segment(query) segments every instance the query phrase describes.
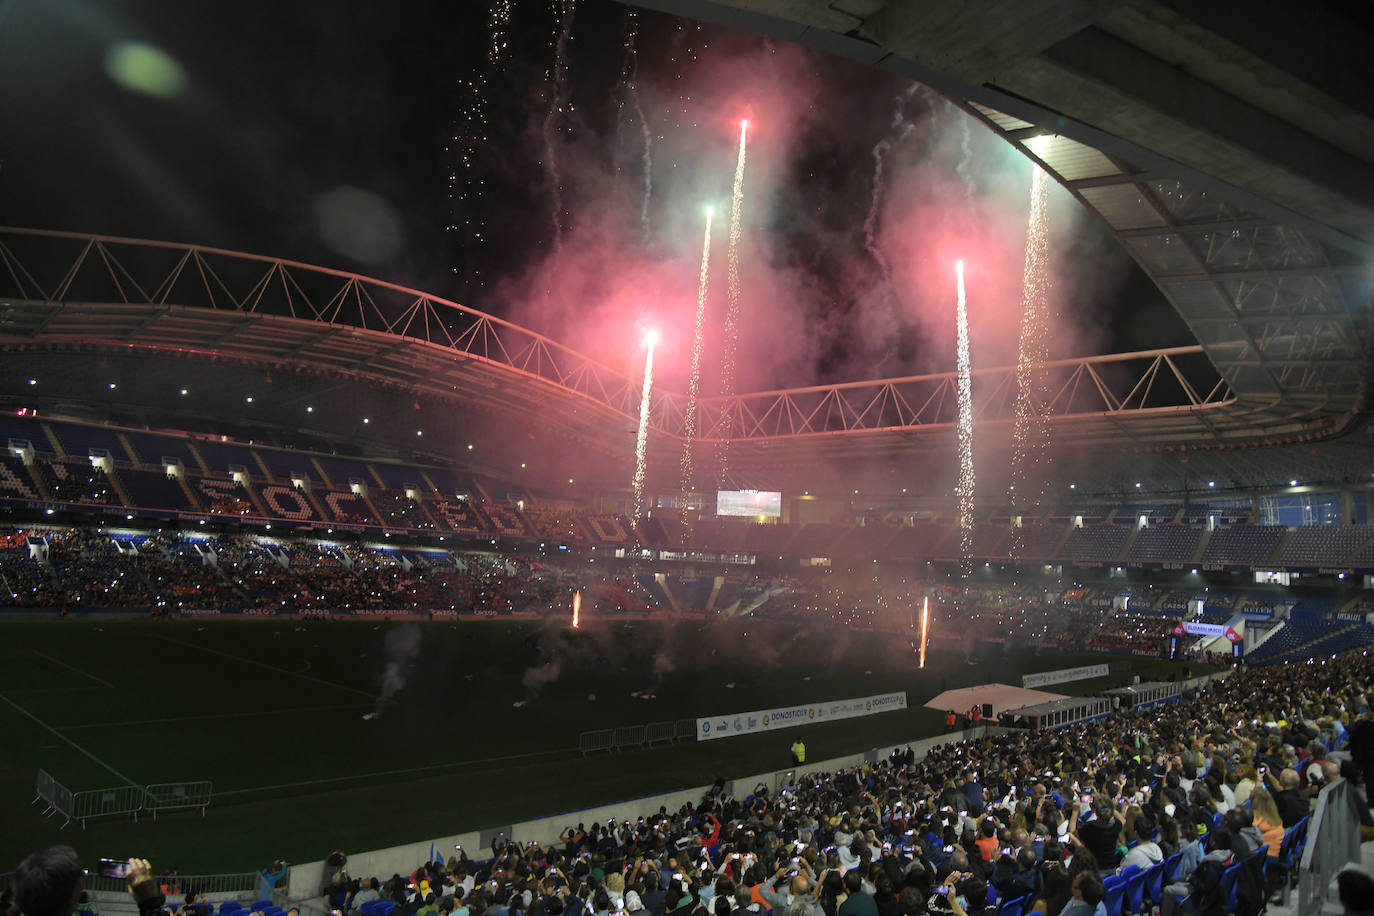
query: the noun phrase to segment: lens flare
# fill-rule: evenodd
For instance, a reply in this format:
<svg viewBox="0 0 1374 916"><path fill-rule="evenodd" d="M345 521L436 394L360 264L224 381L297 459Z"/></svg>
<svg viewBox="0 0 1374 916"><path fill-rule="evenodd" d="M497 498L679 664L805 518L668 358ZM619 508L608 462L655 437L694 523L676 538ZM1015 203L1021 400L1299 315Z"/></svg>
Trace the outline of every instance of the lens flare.
<svg viewBox="0 0 1374 916"><path fill-rule="evenodd" d="M693 447L697 432L696 427L697 402L700 384L700 368L703 345L706 303L709 283L710 241L714 207L707 205L704 236L700 266L693 346L684 419L683 452L681 460L681 497L679 506L684 547L691 542L692 531L687 509L688 496L694 485Z"/></svg>
<svg viewBox="0 0 1374 916"><path fill-rule="evenodd" d="M959 259L956 263L957 289L957 392L958 416L957 431L959 468L957 487L960 545L960 576L967 577L972 571L972 547L974 504L973 432L968 328L966 302L964 261Z"/></svg>
<svg viewBox="0 0 1374 916"><path fill-rule="evenodd" d="M1047 227L1048 184L1044 170L1032 164L1032 181L1023 278L1023 301L1016 378L1017 382L1009 495L1013 506L1025 513L1035 514L1044 499L1048 477L1050 427L1046 407L1048 372L1045 366L1049 356L1049 241ZM1009 549L1013 561L1023 554L1025 527L1015 527L1012 531Z"/></svg>
<svg viewBox="0 0 1374 916"><path fill-rule="evenodd" d="M644 343L646 350L645 364L636 447L636 464L633 480L634 518L636 522L643 518L645 511L644 494L647 466L647 443L652 387L654 350L657 342L657 332L650 330L644 334Z"/></svg>
<svg viewBox="0 0 1374 916"><path fill-rule="evenodd" d="M728 304L724 332L721 389L726 402L723 413L719 471L719 482L724 486L728 473L729 446L735 412L728 400L734 396L741 291L740 270L740 244L742 228L743 185L746 163L746 146L749 121L744 119L741 124L738 154L732 191L731 214L727 255L728 267Z"/></svg>

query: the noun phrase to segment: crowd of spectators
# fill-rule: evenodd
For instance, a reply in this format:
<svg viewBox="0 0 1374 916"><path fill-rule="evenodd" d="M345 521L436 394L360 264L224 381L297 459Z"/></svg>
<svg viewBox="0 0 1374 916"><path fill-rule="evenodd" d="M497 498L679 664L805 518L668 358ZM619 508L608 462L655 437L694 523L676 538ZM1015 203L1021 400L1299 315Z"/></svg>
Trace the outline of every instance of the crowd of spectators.
<svg viewBox="0 0 1374 916"><path fill-rule="evenodd" d="M1175 593L1162 589L1129 598L1131 610L1120 610L1121 588L1114 583L1052 585L1044 581L1005 582L979 577L959 587L872 565L850 570L810 566L785 575L750 567L727 569L722 576L679 576L647 561L546 551L536 555L501 549L426 550L242 535L200 536L159 532L115 535L104 529L62 527L38 530L48 545L47 560L31 558L20 530L0 542L0 603L20 608L135 609L157 613L203 610L239 611L512 615L561 616L569 613L573 593L582 592L582 612L588 616L737 615L807 624L854 626L908 636L916 631L926 598L936 639L957 635L971 650L975 643L1036 646L1150 656L1166 652L1171 631L1186 614L1159 610Z"/></svg>
<svg viewBox="0 0 1374 916"><path fill-rule="evenodd" d="M119 500L111 487L106 472L101 468L93 466L88 462L67 462L55 461L43 468L49 498L63 502L99 505L118 504Z"/></svg>
<svg viewBox="0 0 1374 916"><path fill-rule="evenodd" d="M568 825L552 847L498 837L487 861L472 861L462 849L453 859L424 863L409 875L355 877L331 868L325 892L332 906L352 916L373 901L389 901L403 913L466 913L472 916L603 916L607 914L750 916L770 910L783 916L907 916L993 913L993 900L1025 899L1027 909L1049 914L1094 914L1113 875L1176 859L1163 910L1206 912L1215 901L1222 868L1267 854L1275 883L1284 877L1276 855L1284 832L1307 816L1321 787L1344 778L1361 791L1374 776L1374 661L1359 652L1309 666L1241 672L1202 689L1177 705L1053 731L1000 730L985 738L938 747L922 760L903 750L882 761L832 773L797 771L777 792L762 784L741 797L725 796L722 781L699 803L619 822ZM1238 890L1242 910L1256 912L1271 890L1257 878ZM1351 896L1374 887L1366 876L1341 883ZM1350 751L1343 765L1328 758L1337 747Z"/></svg>
<svg viewBox="0 0 1374 916"><path fill-rule="evenodd" d="M421 530L435 530L436 526L421 504L401 490L377 490L371 494L370 499L380 516L383 526Z"/></svg>

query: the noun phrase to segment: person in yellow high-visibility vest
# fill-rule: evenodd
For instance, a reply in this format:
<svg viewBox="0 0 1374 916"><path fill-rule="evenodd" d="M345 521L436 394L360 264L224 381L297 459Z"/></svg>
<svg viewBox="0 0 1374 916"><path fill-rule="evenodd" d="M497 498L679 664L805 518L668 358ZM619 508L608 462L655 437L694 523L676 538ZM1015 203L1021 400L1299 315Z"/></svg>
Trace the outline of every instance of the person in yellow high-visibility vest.
<svg viewBox="0 0 1374 916"><path fill-rule="evenodd" d="M798 766L805 763L805 745L799 737L791 746L792 761L794 766Z"/></svg>

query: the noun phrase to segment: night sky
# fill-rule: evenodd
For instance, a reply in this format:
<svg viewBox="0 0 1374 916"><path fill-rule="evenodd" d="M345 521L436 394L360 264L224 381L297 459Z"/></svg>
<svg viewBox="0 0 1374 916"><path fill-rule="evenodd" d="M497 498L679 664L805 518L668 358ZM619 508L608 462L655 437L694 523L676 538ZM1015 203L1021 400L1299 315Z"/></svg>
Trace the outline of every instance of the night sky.
<svg viewBox="0 0 1374 916"><path fill-rule="evenodd" d="M486 0L395 0L385 3L101 0L11 0L0 7L0 206L5 224L207 244L345 269L416 287L521 323L616 366L631 367L641 326L664 328L663 380L683 389L706 203L716 207L705 366L717 365L725 300L725 234L740 118L751 118L744 218L739 391L953 369L951 258L968 257L974 366L1014 362L1030 163L930 90L857 64L768 39L596 0L575 3L559 83L553 79L562 5L514 0L503 22ZM1057 357L1194 342L1170 306L1093 218L1056 185L1051 204ZM875 199L875 147L883 143L883 179ZM554 185L564 205L555 231Z"/></svg>

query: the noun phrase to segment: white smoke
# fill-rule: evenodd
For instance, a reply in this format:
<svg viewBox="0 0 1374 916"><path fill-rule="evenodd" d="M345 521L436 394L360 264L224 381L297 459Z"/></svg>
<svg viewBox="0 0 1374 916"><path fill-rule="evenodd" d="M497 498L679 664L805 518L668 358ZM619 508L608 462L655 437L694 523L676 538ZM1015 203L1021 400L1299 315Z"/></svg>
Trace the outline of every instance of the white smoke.
<svg viewBox="0 0 1374 916"><path fill-rule="evenodd" d="M387 703L406 685L410 672L420 648L422 634L418 624L405 624L388 631L384 639L384 651L386 662L381 681L381 691L376 702L374 717L380 714Z"/></svg>

